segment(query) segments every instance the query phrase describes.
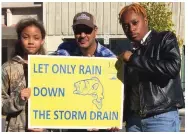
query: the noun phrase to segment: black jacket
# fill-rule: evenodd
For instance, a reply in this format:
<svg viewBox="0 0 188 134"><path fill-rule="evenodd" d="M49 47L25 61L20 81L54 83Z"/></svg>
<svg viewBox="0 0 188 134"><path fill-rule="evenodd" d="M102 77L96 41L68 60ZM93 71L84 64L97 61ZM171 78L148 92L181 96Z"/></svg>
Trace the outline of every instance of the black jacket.
<svg viewBox="0 0 188 134"><path fill-rule="evenodd" d="M176 37L172 32L166 31L159 33L155 31L151 31L151 32L142 46L134 52L126 66L125 87L125 103L124 101L125 107L125 116L129 108L129 99L130 101L129 95L131 88L133 84L138 84L138 88L140 97L140 114L142 117L146 117L149 115L153 115L169 111L173 107L181 108L184 107L184 100L179 73L180 72L181 60L179 49Z"/></svg>

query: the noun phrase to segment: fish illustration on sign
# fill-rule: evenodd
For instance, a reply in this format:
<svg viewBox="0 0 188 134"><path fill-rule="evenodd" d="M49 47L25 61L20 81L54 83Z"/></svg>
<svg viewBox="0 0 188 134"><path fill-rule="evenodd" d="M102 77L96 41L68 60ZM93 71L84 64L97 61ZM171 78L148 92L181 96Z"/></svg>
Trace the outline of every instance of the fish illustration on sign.
<svg viewBox="0 0 188 134"><path fill-rule="evenodd" d="M73 92L74 94L81 95L90 95L94 98L93 99L92 103L95 104L98 109L101 109L102 107L102 101L104 98L104 91L103 86L100 81L97 77L92 77L91 79L87 79L78 81L79 82L74 83L75 90Z"/></svg>

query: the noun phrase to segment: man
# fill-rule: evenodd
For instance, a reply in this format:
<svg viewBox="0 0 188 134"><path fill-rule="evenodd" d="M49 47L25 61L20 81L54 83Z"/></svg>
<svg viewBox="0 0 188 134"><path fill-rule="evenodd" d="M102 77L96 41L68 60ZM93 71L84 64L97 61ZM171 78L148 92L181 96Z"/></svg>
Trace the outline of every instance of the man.
<svg viewBox="0 0 188 134"><path fill-rule="evenodd" d="M96 39L96 37L98 29L95 23L95 19L94 16L87 12L82 12L76 14L73 20L73 25L72 27L74 32L75 38L75 40L71 42L67 42L60 44L56 53L59 55L81 56L87 56L104 57L116 57L114 53L112 52L107 48L101 45Z"/></svg>
<svg viewBox="0 0 188 134"><path fill-rule="evenodd" d="M126 68L126 77L125 100L125 108L124 114L126 121L126 128L128 132L146 132L153 131L151 132L164 131L179 131L180 123L179 119L178 108L184 107L184 102L179 73L180 71L180 65L181 61L180 56L177 40L175 36L172 32L167 31L161 32L157 32L153 30L148 30L148 24L147 15L145 9L140 5L135 3L128 6L125 6L120 12L119 16L122 27L127 38L131 40L134 44L135 49L133 53L133 51L126 51L118 57L125 62Z"/></svg>
<svg viewBox="0 0 188 134"><path fill-rule="evenodd" d="M57 55L72 56L78 56L105 57L116 57L113 52L112 52L107 48L101 45L96 39L97 31L98 29L95 23L95 19L94 16L87 12L81 12L76 14L73 20L73 25L72 27L74 32L75 38L76 39L72 42L67 42L60 44L57 51L56 52ZM78 129L74 130L72 129L67 131L98 131L98 129L87 129L89 130ZM116 128L110 128L112 129L104 130L99 130L102 131L117 131L120 129Z"/></svg>

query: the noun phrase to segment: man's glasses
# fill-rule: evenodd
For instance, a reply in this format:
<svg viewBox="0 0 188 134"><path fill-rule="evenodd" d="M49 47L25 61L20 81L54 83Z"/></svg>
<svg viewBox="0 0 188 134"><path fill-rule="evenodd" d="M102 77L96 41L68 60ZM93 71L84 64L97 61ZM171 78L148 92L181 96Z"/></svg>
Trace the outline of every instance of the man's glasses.
<svg viewBox="0 0 188 134"><path fill-rule="evenodd" d="M82 32L86 34L91 34L94 28L91 28L87 26L80 26L82 27L78 26L73 28L74 32L74 34L81 34Z"/></svg>

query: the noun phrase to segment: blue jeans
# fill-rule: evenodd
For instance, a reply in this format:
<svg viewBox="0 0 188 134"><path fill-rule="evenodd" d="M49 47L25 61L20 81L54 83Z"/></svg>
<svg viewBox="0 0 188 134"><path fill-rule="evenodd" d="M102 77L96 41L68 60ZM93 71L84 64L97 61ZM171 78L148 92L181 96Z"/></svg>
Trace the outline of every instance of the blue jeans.
<svg viewBox="0 0 188 134"><path fill-rule="evenodd" d="M128 117L126 125L126 131L129 132L179 132L180 130L180 123L178 111L179 110L175 109L174 110L164 113L156 115L146 118L142 119L139 115L132 114Z"/></svg>

